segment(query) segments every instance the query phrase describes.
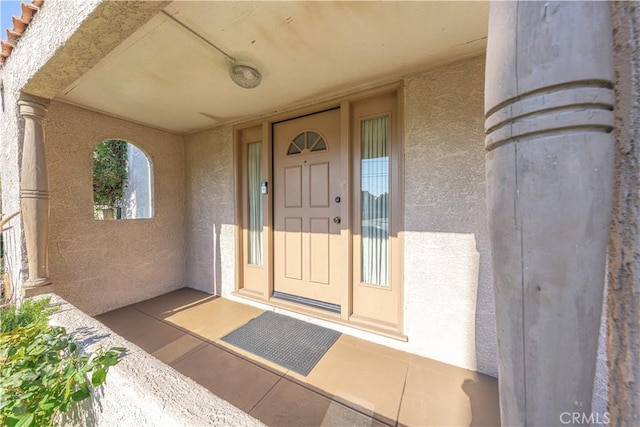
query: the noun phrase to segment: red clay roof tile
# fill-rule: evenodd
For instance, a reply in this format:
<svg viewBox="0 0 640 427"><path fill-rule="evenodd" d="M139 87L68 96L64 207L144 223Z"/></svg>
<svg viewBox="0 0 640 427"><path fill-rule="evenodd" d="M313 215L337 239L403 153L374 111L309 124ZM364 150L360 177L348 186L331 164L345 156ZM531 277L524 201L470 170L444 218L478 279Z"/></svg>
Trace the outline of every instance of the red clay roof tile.
<svg viewBox="0 0 640 427"><path fill-rule="evenodd" d="M7 29L7 38L6 40L11 43L12 42L14 42L18 40L21 34L17 32L12 29Z"/></svg>
<svg viewBox="0 0 640 427"><path fill-rule="evenodd" d="M24 1L21 5L22 15L22 19L25 20L30 21L32 17L39 9L38 7L32 4L24 3Z"/></svg>
<svg viewBox="0 0 640 427"><path fill-rule="evenodd" d="M30 3L21 2L21 17L14 16L12 17L13 25L13 29L7 29L7 40L0 41L1 46L0 57L0 66L4 65L4 63L9 56L29 24L44 2L44 0L32 0Z"/></svg>
<svg viewBox="0 0 640 427"><path fill-rule="evenodd" d="M0 41L1 48L1 52L2 56L7 57L8 57L15 46L14 45L3 40L4 41Z"/></svg>

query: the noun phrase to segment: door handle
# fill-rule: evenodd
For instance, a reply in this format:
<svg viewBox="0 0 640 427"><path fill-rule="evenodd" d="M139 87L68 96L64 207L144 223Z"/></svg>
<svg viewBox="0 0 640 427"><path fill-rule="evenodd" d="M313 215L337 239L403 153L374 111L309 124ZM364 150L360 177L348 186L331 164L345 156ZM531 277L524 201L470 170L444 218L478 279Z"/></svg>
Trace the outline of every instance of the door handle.
<svg viewBox="0 0 640 427"><path fill-rule="evenodd" d="M340 224L341 222L341 218L340 216L336 216L333 220L334 223L336 224Z"/></svg>

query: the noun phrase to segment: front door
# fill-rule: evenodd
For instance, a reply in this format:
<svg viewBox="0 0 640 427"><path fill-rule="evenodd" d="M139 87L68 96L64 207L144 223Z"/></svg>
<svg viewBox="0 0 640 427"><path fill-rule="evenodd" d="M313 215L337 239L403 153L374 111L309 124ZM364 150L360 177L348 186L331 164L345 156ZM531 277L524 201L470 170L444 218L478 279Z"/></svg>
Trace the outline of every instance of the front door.
<svg viewBox="0 0 640 427"><path fill-rule="evenodd" d="M277 296L288 298L318 306L326 303L338 309L341 304L343 270L349 261L341 245L340 190L340 111L336 109L278 123L273 125L274 221L274 290Z"/></svg>

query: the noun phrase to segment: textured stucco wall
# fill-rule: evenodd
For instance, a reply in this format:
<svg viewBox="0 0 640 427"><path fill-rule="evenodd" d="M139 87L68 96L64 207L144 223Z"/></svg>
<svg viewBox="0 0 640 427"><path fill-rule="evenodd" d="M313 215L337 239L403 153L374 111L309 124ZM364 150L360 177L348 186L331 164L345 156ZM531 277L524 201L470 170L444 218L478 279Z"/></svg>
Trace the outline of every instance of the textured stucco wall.
<svg viewBox="0 0 640 427"><path fill-rule="evenodd" d="M19 116L17 101L21 90L34 75L68 39L100 2L96 0L87 1L83 3L59 1L54 0L45 4L40 12L36 14L12 54L0 70L0 78L4 91L0 119L0 178L3 188L2 204L4 212L10 213L20 209L19 189L21 149L24 125ZM7 255L5 260L14 290L14 295L20 294L22 282L27 279L26 250L23 240L23 231L20 217L12 221L13 229L5 235ZM47 13L47 9L51 10L55 9L55 13Z"/></svg>
<svg viewBox="0 0 640 427"><path fill-rule="evenodd" d="M23 73L24 91L45 98L52 98L83 75L107 54L167 5L170 1L159 1L47 0L30 25L18 44L18 49L11 56L8 62L16 62Z"/></svg>
<svg viewBox="0 0 640 427"><path fill-rule="evenodd" d="M50 277L55 286L55 292L91 316L158 295L184 286L184 222L185 208L184 185L184 143L182 137L149 128L54 101L51 105L46 120L46 144L50 191L50 218L49 261ZM121 139L134 143L148 155L153 169L154 183L155 216L150 219L99 221L93 220L92 154L97 144L107 138Z"/></svg>
<svg viewBox="0 0 640 427"><path fill-rule="evenodd" d="M484 57L473 59L439 68L405 81L405 330L417 352L431 358L497 376L495 325L490 251L486 215L485 195L483 90L484 86Z"/></svg>
<svg viewBox="0 0 640 427"><path fill-rule="evenodd" d="M9 101L13 82L8 82L4 75L7 69L0 69L0 78L3 82L5 90L4 109L0 114L0 182L2 186L2 213L9 214L20 210L20 176L21 146L20 142L24 129L23 123L18 117L17 106L14 101ZM14 296L19 294L19 287L28 275L26 260L26 248L23 241L23 230L20 217L16 217L8 224L13 227L4 233L5 251L5 256L4 260L10 282L14 290Z"/></svg>
<svg viewBox="0 0 640 427"><path fill-rule="evenodd" d="M99 348L124 347L126 351L120 362L116 365L110 368L105 383L92 392L92 396L65 414L60 424L66 426L133 426L137 427L174 426L262 426L263 424L160 361L135 345L116 334L98 321L90 317L55 294L47 294L60 309L51 318L51 324L65 327L82 352L91 352Z"/></svg>
<svg viewBox="0 0 640 427"><path fill-rule="evenodd" d="M16 101L19 90L26 86L45 65L68 41L83 23L98 7L103 0L70 1L66 0L48 0L43 5L40 11L36 14L4 65L6 83L5 87L9 87L16 92L10 94Z"/></svg>
<svg viewBox="0 0 640 427"><path fill-rule="evenodd" d="M344 327L338 328L351 334L449 363L497 376L495 330L485 203L483 127L484 58L475 59L440 68L406 80L405 99L405 199L405 332L410 340L406 343ZM234 220L234 171L231 127L224 127L186 137L187 223L187 285L208 292L214 292L229 297L235 285L233 226Z"/></svg>
<svg viewBox="0 0 640 427"><path fill-rule="evenodd" d="M57 0L47 0L33 19L5 64L0 70L0 77L4 90L3 104L0 119L0 178L3 184L2 204L5 212L13 212L19 208L19 180L23 123L18 114L17 101L21 91L47 98L51 98L79 78L117 45L170 2L166 1L151 2L88 0L79 1ZM5 237L8 243L6 261L15 296L21 294L22 283L28 276L22 224L19 218L12 222L13 228Z"/></svg>
<svg viewBox="0 0 640 427"><path fill-rule="evenodd" d="M608 253L608 293L607 298L608 322L607 352L609 373L608 390L608 410L610 414L611 425L640 425L640 193L639 189L640 171L640 8L636 2L611 2L612 20L614 31L614 65L616 73L616 165L616 177L611 235Z"/></svg>
<svg viewBox="0 0 640 427"><path fill-rule="evenodd" d="M235 201L232 127L224 126L216 129L186 136L185 141L187 212L187 229L186 233L187 245L187 271L186 282L187 286L207 292L228 297L235 287L235 261L234 244Z"/></svg>

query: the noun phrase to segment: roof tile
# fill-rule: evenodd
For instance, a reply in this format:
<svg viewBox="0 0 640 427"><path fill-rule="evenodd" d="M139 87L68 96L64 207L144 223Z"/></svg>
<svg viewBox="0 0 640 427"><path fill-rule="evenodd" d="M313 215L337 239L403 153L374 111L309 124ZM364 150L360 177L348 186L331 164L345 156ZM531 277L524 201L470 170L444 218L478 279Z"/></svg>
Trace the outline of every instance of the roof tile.
<svg viewBox="0 0 640 427"><path fill-rule="evenodd" d="M9 28L6 32L7 36L7 40L0 41L1 48L0 55L0 66L2 66L13 50L35 14L38 12L45 0L31 0L31 3L21 2L21 17L14 16L12 17L13 25L13 29Z"/></svg>

